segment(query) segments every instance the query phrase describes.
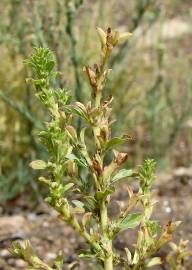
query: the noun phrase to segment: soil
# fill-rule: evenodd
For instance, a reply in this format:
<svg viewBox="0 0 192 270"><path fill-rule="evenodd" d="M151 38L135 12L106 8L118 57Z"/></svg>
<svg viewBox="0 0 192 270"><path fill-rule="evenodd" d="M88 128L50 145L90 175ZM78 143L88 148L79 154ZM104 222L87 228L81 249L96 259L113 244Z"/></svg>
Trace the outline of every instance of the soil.
<svg viewBox="0 0 192 270"><path fill-rule="evenodd" d="M89 261L83 262L83 260L79 260L75 254L86 247L84 240L80 237L68 226L58 219L55 211L51 210L44 203L40 203L34 210L33 205L25 196L1 206L2 217L0 219L0 270L26 269L26 264L21 260L14 258L7 250L13 240L26 239L30 240L37 254L47 262L53 260L59 252L63 253L65 262L64 269L69 269L77 260L78 264L77 269L94 269ZM161 224L164 224L171 220L181 220L182 224L177 231L174 239L177 243L180 238L189 240L189 249L192 249L192 173L192 168L180 168L169 174L162 174L158 175L155 188L155 195L158 201L154 213L155 219L161 220ZM127 246L127 242L132 242L134 238L134 232L128 231L120 234L113 242L117 252L124 252L124 248ZM116 197L123 202L125 202L126 196L126 184L124 183L120 189L116 192ZM188 259L184 269L188 270L192 269L192 260ZM167 249L163 249L159 255L163 258L167 253ZM165 266L164 268L160 267L157 268L153 267L149 269L170 269ZM111 210L115 209L112 202Z"/></svg>

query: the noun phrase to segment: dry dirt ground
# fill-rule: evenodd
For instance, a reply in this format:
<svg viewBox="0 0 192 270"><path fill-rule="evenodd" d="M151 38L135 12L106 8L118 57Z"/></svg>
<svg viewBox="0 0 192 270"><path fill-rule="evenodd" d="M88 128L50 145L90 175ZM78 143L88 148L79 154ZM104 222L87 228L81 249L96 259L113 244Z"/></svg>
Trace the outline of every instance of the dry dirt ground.
<svg viewBox="0 0 192 270"><path fill-rule="evenodd" d="M14 258L6 249L14 239L29 239L40 257L47 261L53 260L60 250L64 253L65 263L64 269L67 269L77 259L75 254L86 246L84 241L67 226L57 219L56 213L48 208L44 204L40 204L34 209L31 208L26 200L20 198L16 201L12 202L1 208L2 216L0 219L0 270L26 269L26 264L22 261ZM171 174L158 175L155 188L158 202L155 209L154 214L155 219L161 220L161 224L165 223L171 220L182 220L183 222L176 234L175 241L181 238L189 240L189 247L192 251L192 168L179 168ZM114 243L117 252L124 252L124 248L128 245L126 244L134 239L133 232L129 231L118 236ZM123 185L117 193L118 199L124 201L126 197L126 190ZM77 269L95 269L86 261L86 268L84 262L79 262ZM189 260L186 264L185 269L192 270L192 261ZM166 256L167 249L164 249L159 256ZM152 269L170 269L165 267L157 268L149 268Z"/></svg>

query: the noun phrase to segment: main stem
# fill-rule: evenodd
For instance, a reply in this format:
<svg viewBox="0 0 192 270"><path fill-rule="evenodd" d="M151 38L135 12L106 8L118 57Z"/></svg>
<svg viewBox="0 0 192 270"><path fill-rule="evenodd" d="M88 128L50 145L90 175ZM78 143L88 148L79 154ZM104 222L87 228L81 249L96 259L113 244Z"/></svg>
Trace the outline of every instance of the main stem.
<svg viewBox="0 0 192 270"><path fill-rule="evenodd" d="M112 241L109 237L107 232L108 220L107 206L105 201L104 199L101 203L100 209L101 225L101 230L106 243L106 253L104 261L104 270L113 270L113 256L112 245Z"/></svg>
<svg viewBox="0 0 192 270"><path fill-rule="evenodd" d="M108 232L108 219L107 202L107 198L103 199L99 202L100 206L100 226L102 237L104 241L104 246L103 250L104 258L104 270L113 270L113 257L112 240ZM102 90L103 86L102 85L102 78L104 75L106 65L110 54L110 51L107 47L104 53L104 54L101 59L100 67L99 68L100 72L98 76L97 77L97 90L95 98L95 108L98 108L97 109L101 106ZM100 149L100 142L97 138L101 135L101 131L99 126L93 128L93 131L96 144L97 148ZM99 182L103 191L105 189L105 185L102 180L101 182L102 176L99 180L98 178L98 184ZM99 153L101 160L101 167L103 167L103 163L104 155L100 153L100 151L97 152Z"/></svg>

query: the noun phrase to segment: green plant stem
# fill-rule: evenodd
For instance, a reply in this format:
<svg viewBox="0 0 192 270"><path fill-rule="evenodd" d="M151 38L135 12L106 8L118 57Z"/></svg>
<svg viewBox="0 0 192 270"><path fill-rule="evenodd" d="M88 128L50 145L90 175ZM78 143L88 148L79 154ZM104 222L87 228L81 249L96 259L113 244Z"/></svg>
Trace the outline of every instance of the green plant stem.
<svg viewBox="0 0 192 270"><path fill-rule="evenodd" d="M113 261L112 252L111 255L107 258L105 259L104 266L105 268L103 269L108 270L113 270Z"/></svg>
<svg viewBox="0 0 192 270"><path fill-rule="evenodd" d="M104 255L104 270L113 270L113 257L112 240L109 236L108 231L108 217L107 204L107 200L106 198L99 201L98 200L100 211L100 227L102 238L104 242L104 249L103 247ZM95 99L95 107L98 108L101 106L102 92L103 88L102 81L105 70L111 51L109 48L106 48L102 57L101 58L100 66L99 67L100 71L98 75L97 76L97 89ZM93 131L94 137L100 159L100 166L103 167L104 153L100 153L100 142L98 139L100 135L101 129L100 131L100 126L94 126ZM98 189L97 187L97 191L104 190L105 190L106 186L103 175L102 176L98 176L95 183L99 183L100 188Z"/></svg>
<svg viewBox="0 0 192 270"><path fill-rule="evenodd" d="M95 102L95 106L97 109L100 105L101 101L101 93L100 92L96 95Z"/></svg>
<svg viewBox="0 0 192 270"><path fill-rule="evenodd" d="M106 243L106 253L104 261L104 269L107 270L113 270L113 256L112 245L112 241L109 237L107 232L108 222L108 217L106 201L104 200L102 200L100 208L101 226L101 230Z"/></svg>
<svg viewBox="0 0 192 270"><path fill-rule="evenodd" d="M107 208L105 204L105 201L102 201L101 204L100 208L101 220L101 229L103 234L106 234L107 218L108 220L107 215Z"/></svg>
<svg viewBox="0 0 192 270"><path fill-rule="evenodd" d="M107 202L105 197L100 203L100 225L102 237L103 238L105 243L105 247L104 254L105 254L104 261L104 270L113 270L113 259L112 240L109 236L108 233L108 219ZM97 127L96 126L93 130L95 141L98 148L99 148L99 143L97 137L97 136L99 133L99 128ZM96 183L100 183L101 189L101 190L105 189L105 186L102 180L98 177L96 181ZM103 160L104 156L102 155L100 155L102 165L103 167ZM100 106L100 98L99 101L97 105ZM97 94L101 94L100 92Z"/></svg>
<svg viewBox="0 0 192 270"><path fill-rule="evenodd" d="M61 214L60 218L66 222L69 225L85 239L95 250L99 252L101 249L100 245L96 242L91 239L91 237L83 227L81 227L75 216L72 214L70 212L67 206L63 205L63 207L58 207L55 205L50 204Z"/></svg>

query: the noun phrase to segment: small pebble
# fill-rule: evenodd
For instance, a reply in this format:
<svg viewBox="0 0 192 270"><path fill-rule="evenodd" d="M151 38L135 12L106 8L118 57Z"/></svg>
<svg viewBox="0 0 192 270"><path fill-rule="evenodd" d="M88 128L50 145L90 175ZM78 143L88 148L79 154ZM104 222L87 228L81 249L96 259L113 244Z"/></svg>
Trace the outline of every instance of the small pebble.
<svg viewBox="0 0 192 270"><path fill-rule="evenodd" d="M6 249L4 249L0 251L0 257L10 257L10 252Z"/></svg>
<svg viewBox="0 0 192 270"><path fill-rule="evenodd" d="M18 259L20 260L16 260L15 262L15 266L19 269L26 267L26 263L22 260Z"/></svg>
<svg viewBox="0 0 192 270"><path fill-rule="evenodd" d="M54 253L48 252L46 255L46 259L49 260L51 260L56 258L56 254Z"/></svg>
<svg viewBox="0 0 192 270"><path fill-rule="evenodd" d="M28 213L30 214L27 214L27 219L30 221L36 221L37 219L37 218L36 214L32 213Z"/></svg>

